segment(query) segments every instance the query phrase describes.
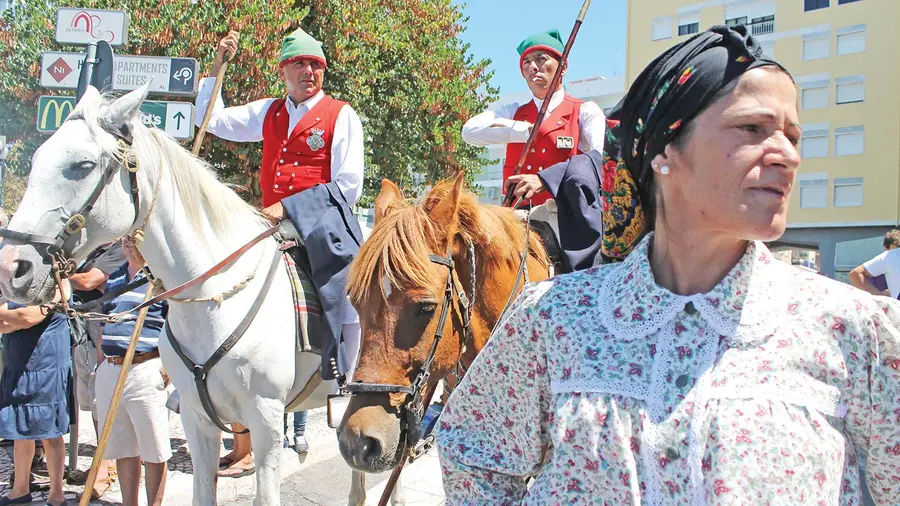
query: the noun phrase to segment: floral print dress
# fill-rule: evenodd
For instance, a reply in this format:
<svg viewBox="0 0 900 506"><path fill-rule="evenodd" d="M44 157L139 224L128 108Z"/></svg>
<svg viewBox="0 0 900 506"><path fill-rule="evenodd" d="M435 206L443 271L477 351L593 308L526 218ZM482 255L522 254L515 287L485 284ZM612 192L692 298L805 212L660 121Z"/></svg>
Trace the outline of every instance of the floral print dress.
<svg viewBox="0 0 900 506"><path fill-rule="evenodd" d="M527 287L453 395L440 421L437 435L448 505L542 505L857 505L864 478L877 505L900 505L900 306L897 301L869 295L819 275L807 273L776 260L762 243L750 243L744 257L710 293L687 296L675 295L655 283L647 258L652 233L621 263L581 271ZM867 454L867 477L860 477L857 448ZM536 477L529 488L525 478Z"/></svg>

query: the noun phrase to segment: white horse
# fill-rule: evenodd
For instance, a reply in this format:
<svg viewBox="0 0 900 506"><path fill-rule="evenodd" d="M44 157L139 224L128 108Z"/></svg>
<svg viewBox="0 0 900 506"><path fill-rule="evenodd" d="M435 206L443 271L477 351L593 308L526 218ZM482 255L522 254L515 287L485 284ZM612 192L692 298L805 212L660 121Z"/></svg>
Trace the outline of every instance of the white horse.
<svg viewBox="0 0 900 506"><path fill-rule="evenodd" d="M90 87L71 117L35 152L27 191L9 226L9 230L53 238L91 197L92 189L102 188L82 227L64 244L63 253L79 261L98 246L141 229L145 239L138 246L154 275L169 289L197 277L269 227L264 218L217 179L206 164L190 154L160 130L146 128L137 117L147 92L146 86L115 100L107 100ZM208 387L216 414L225 423L238 422L250 428L255 459L257 492L254 505L279 505L283 411L319 373L321 356L298 350L290 282L284 262L273 263L279 244L270 236L208 280L178 296L197 299L229 294L221 302L171 302L167 324L190 360L203 364L235 329L259 296L265 299L242 339L208 374ZM181 416L192 456L194 496L193 505L215 505L221 432L211 422L201 404L192 372L179 359L164 332L159 341L162 362L180 396ZM51 301L56 285L49 258L41 244L6 238L0 248L0 289L6 297L28 305ZM296 410L325 406L327 395L337 389L334 381L323 381ZM354 475L351 505L364 504L364 475ZM133 201L127 164L136 159L139 207ZM260 293L272 265L277 269L267 293ZM123 137L134 139L129 149L118 139Z"/></svg>

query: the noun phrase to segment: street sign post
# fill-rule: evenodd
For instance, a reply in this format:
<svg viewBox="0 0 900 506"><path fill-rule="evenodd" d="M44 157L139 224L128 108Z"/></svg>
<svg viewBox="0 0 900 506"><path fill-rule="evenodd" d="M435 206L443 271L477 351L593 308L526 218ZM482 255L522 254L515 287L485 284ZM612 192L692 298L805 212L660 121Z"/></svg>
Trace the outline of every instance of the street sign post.
<svg viewBox="0 0 900 506"><path fill-rule="evenodd" d="M130 91L138 88L147 82L151 82L150 93L180 96L196 96L198 80L197 81L198 63L196 59L188 58L145 56L115 55L113 69L112 91ZM76 89L80 70L86 56L82 53L58 52L43 52L41 59L41 68L40 83L42 87L50 89Z"/></svg>
<svg viewBox="0 0 900 506"><path fill-rule="evenodd" d="M121 47L127 40L127 33L129 18L127 12L92 9L67 8L59 8L57 12L56 33L55 42L66 45L86 45L104 40L114 47Z"/></svg>
<svg viewBox="0 0 900 506"><path fill-rule="evenodd" d="M176 139L183 140L193 139L194 133L194 105L187 102L147 101L141 106L142 120L146 126L159 128ZM58 129L75 107L76 103L74 97L58 96L40 96L38 104L37 130L43 133L53 133Z"/></svg>

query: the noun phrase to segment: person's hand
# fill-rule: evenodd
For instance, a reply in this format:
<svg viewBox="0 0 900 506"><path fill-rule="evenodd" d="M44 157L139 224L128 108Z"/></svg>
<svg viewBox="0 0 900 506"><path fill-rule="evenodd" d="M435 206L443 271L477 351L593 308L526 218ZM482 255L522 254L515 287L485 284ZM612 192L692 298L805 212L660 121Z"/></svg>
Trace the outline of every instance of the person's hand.
<svg viewBox="0 0 900 506"><path fill-rule="evenodd" d="M523 174L519 175L514 175L509 177L506 182L508 188L512 187L513 194L517 197L521 197L525 201L529 200L535 195L543 191L544 187L540 178L534 174Z"/></svg>
<svg viewBox="0 0 900 506"><path fill-rule="evenodd" d="M237 53L239 33L233 30L219 42L212 70L212 75L218 75L218 72L222 65L226 60L228 55L233 56Z"/></svg>
<svg viewBox="0 0 900 506"><path fill-rule="evenodd" d="M277 202L277 203L263 209L261 213L274 223L278 223L284 219L284 210L283 206L281 202Z"/></svg>

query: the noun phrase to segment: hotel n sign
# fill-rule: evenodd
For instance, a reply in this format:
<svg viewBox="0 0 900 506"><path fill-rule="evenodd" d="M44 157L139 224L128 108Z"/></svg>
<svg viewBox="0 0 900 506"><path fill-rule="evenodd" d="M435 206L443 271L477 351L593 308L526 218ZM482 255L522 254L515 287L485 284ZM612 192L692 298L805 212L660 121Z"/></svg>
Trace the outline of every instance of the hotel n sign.
<svg viewBox="0 0 900 506"><path fill-rule="evenodd" d="M71 8L59 8L57 12L56 33L55 39L57 43L65 45L85 45L103 40L107 41L112 47L120 47L126 43L129 20L128 14L123 11Z"/></svg>

